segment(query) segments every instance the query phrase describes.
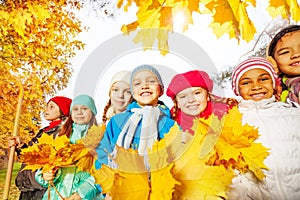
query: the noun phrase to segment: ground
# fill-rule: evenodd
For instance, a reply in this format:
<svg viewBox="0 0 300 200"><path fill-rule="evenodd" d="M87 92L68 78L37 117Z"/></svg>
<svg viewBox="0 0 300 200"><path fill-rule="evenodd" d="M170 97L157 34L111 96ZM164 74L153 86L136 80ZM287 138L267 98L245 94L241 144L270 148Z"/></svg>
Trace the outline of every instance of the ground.
<svg viewBox="0 0 300 200"><path fill-rule="evenodd" d="M9 200L17 200L19 196L20 192L16 186L15 183L15 178L20 168L20 163L15 162L12 176L10 190L9 196ZM3 193L4 187L6 176L7 169L5 168L0 170L0 200L3 196Z"/></svg>

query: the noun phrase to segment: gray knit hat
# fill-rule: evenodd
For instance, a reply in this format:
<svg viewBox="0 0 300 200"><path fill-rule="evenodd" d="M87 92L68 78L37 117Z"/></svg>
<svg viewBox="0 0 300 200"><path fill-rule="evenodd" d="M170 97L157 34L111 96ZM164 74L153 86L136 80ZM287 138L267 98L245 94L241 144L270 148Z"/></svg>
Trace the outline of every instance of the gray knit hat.
<svg viewBox="0 0 300 200"><path fill-rule="evenodd" d="M131 92L133 92L132 89L132 84L134 76L139 72L147 70L151 72L156 76L158 80L162 91L164 91L164 87L161 76L160 75L158 71L153 66L149 65L141 65L139 66L134 69L133 70L131 74L130 81L130 88Z"/></svg>

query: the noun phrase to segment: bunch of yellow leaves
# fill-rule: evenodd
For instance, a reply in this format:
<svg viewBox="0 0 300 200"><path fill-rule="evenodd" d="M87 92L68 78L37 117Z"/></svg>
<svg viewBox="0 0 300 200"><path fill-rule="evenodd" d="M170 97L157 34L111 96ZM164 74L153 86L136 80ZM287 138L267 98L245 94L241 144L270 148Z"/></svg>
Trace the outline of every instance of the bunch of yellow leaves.
<svg viewBox="0 0 300 200"><path fill-rule="evenodd" d="M210 116L207 120L201 119L197 120L194 124L194 129L196 134L207 133L201 147L200 156L209 156L207 164L211 166L218 166L222 165L227 168L236 169L243 173L250 171L261 181L264 177L263 169L268 169L263 162L268 155L269 154L267 150L262 144L255 141L259 136L257 129L247 124L242 124L242 114L239 112L237 107L233 107L220 121L215 115ZM209 152L206 150L212 150Z"/></svg>
<svg viewBox="0 0 300 200"><path fill-rule="evenodd" d="M38 140L38 142L31 146L22 150L20 158L20 162L27 164L27 165L24 169L36 170L42 168L43 172L46 172L57 167L77 166L79 170L85 171L89 171L92 167L94 163L94 148L98 145L103 134L105 128L102 126L93 126L88 132L86 138L79 139L76 144L71 144L68 137L65 135L57 137L54 139L52 135L43 134Z"/></svg>

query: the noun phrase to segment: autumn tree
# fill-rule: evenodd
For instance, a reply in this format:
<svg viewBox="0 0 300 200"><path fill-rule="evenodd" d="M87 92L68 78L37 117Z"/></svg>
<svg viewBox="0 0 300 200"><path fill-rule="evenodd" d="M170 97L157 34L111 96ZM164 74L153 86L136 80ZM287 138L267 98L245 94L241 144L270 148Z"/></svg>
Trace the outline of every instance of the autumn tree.
<svg viewBox="0 0 300 200"><path fill-rule="evenodd" d="M24 95L19 127L19 134L23 136L31 136L27 134L38 129L34 123L33 118L40 119L40 114L44 110L45 106L46 97L54 95L60 90L64 89L67 85L72 72L72 67L70 63L70 59L75 56L77 50L83 49L84 45L81 41L76 40L76 36L82 31L81 23L75 16L71 8L76 8L79 6L75 1L69 2L65 0L1 0L0 5L0 89L0 136L1 144L7 145L6 138L12 134L17 104L18 96L21 86L24 90Z"/></svg>

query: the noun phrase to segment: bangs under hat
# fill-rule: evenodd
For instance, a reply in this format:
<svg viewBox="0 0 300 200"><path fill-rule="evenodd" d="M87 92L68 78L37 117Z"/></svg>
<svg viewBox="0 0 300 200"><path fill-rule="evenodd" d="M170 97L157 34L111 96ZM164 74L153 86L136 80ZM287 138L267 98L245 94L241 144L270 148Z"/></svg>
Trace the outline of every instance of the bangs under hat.
<svg viewBox="0 0 300 200"><path fill-rule="evenodd" d="M239 92L238 87L239 81L242 75L248 71L254 69L262 69L268 72L270 75L272 79L273 84L273 88L280 83L280 82L276 73L272 65L269 61L264 58L258 57L251 57L253 58L249 58L237 65L232 74L232 79L231 84L232 82L232 88L235 94L238 96L240 95Z"/></svg>

